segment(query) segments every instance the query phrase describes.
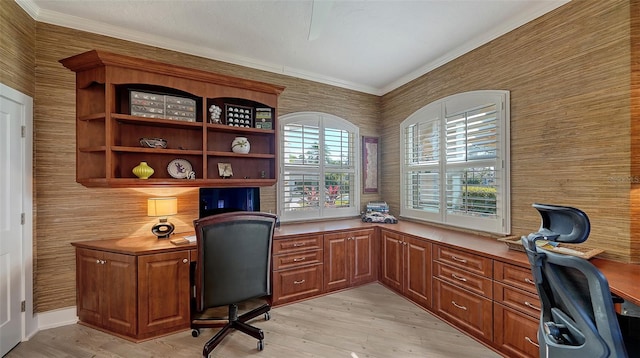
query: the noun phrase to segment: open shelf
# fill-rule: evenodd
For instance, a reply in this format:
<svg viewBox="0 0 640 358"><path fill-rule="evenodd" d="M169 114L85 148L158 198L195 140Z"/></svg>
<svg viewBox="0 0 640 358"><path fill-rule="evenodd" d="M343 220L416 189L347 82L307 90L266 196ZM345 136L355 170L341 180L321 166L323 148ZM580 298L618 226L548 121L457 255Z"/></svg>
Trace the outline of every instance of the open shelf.
<svg viewBox="0 0 640 358"><path fill-rule="evenodd" d="M88 187L219 186L271 186L277 182L277 135L276 126L278 97L284 87L141 59L94 50L61 60L63 65L76 73L77 100L77 148L76 181ZM174 159L184 159L190 163L196 179L176 179L170 175L167 167ZM251 145L250 154L232 153L231 143L237 137L246 137ZM131 170L143 161L154 169L154 174L148 179L138 179ZM141 144L141 138L160 138L166 141L166 148L148 148ZM219 177L218 162L233 165L234 177L226 179ZM216 105L224 111L218 119L211 118L209 108Z"/></svg>

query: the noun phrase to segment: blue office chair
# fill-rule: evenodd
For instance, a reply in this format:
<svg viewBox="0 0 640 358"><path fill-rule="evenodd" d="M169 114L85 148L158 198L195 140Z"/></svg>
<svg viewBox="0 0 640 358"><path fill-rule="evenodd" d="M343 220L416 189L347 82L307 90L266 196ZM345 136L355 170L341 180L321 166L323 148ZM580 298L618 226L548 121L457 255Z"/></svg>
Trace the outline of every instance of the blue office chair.
<svg viewBox="0 0 640 358"><path fill-rule="evenodd" d="M264 314L265 320L269 319L270 304L266 303L242 315L238 315L239 304L251 299L264 298L270 302L271 288L271 257L273 236L276 220L276 215L264 213L239 211L205 217L194 221L197 243L197 260L194 277L195 291L195 302L192 308L192 336L197 337L202 327L220 327L220 320L203 315L208 309L228 305L228 314L222 328L204 345L203 356L207 357L216 346L221 343L224 337L235 329L258 339L258 350L263 350L264 331L245 323L249 320Z"/></svg>
<svg viewBox="0 0 640 358"><path fill-rule="evenodd" d="M541 303L541 314L538 335L540 350L540 357L563 358L576 357L583 358L602 357L621 358L628 357L614 305L614 299L609 289L608 281L600 271L587 260L579 257L555 253L537 246L536 241L545 240L553 243L580 243L586 240L590 232L590 223L586 213L574 208L554 205L533 204L543 220L539 231L521 238L529 260Z"/></svg>

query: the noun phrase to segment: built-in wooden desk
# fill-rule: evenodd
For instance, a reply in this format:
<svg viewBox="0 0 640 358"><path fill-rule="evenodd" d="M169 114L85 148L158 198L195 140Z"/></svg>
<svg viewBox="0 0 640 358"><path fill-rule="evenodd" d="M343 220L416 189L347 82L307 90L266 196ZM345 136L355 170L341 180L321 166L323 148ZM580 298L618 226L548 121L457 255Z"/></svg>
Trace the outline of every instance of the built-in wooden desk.
<svg viewBox="0 0 640 358"><path fill-rule="evenodd" d="M527 346L511 347L520 343L505 342L500 334L506 330L519 329L526 320L531 331L537 326L534 310L519 309L507 300L510 293L530 298L528 304L537 303L534 288L509 284L509 279L525 280L530 274L528 261L524 253L511 250L503 243L493 238L405 221L394 224L368 224L356 219L294 224L283 224L275 230L274 241L282 243L309 243L306 250L274 250L274 280L273 294L280 292L280 304L328 293L335 289L377 280L473 336L484 344L508 355L534 355L535 350ZM82 323L137 341L189 328L190 282L190 267L195 261L195 244L175 245L168 240L158 240L153 236L113 240L93 240L73 243L77 253L77 303L78 315ZM640 266L594 258L590 261L601 270L608 279L612 292L635 305L640 305ZM482 307L477 330L466 329L468 321L461 326L455 315L449 316L445 307L440 307L443 297L451 301L450 295L466 294L458 299L468 299L480 305L493 304L493 316ZM422 274L407 273L399 287L390 286L385 276L389 274L387 265L400 265L401 256L403 247L413 246L429 262L421 262ZM312 275L314 283L303 291L282 292L283 279L289 274ZM335 246L353 256L364 256L350 251L365 249L370 262L334 262L330 255ZM476 268L457 267L455 262L447 262L446 254L451 252L466 256L479 264L492 266L473 273ZM472 273L467 282L477 282L479 291L470 295L474 287L457 286L442 275L442 271L454 278L459 272ZM365 272L352 272L340 282L331 277L336 264L337 272L359 270ZM400 253L388 250L387 243L397 243ZM293 266L295 260L304 260L299 269ZM173 237L187 236L194 233L182 233ZM535 334L527 334L525 338L535 339ZM405 269L415 270L415 263Z"/></svg>

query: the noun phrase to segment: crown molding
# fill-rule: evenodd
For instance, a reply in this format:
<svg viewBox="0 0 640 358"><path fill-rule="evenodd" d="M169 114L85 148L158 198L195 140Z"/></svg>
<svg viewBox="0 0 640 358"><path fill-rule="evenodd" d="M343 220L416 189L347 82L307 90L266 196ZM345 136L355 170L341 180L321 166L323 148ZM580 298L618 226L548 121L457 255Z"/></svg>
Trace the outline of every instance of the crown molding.
<svg viewBox="0 0 640 358"><path fill-rule="evenodd" d="M561 0L557 1L542 1L538 3L536 8L520 16L511 18L510 21L503 23L502 26L494 28L491 32L482 33L471 39L461 46L456 48L444 55L399 78L380 89L379 92L385 94L392 91L461 56L492 41L541 16L570 2L572 0Z"/></svg>

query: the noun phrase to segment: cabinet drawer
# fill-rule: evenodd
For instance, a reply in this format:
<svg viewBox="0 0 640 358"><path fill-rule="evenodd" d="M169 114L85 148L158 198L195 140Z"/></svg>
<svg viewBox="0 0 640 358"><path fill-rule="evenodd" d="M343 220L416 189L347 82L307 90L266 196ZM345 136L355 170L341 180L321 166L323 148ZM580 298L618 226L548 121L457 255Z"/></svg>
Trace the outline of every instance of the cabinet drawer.
<svg viewBox="0 0 640 358"><path fill-rule="evenodd" d="M289 270L285 270L273 272L273 300L274 304L279 304L293 301L321 294L323 278L323 264L318 265L308 266Z"/></svg>
<svg viewBox="0 0 640 358"><path fill-rule="evenodd" d="M532 293L537 294L537 290L534 282L532 273L530 268L526 268L510 264L504 263L499 261L495 261L494 266L494 280Z"/></svg>
<svg viewBox="0 0 640 358"><path fill-rule="evenodd" d="M274 271L309 265L314 264L321 264L323 261L323 250L315 250L313 251L306 251L304 252L276 255L273 256L273 269Z"/></svg>
<svg viewBox="0 0 640 358"><path fill-rule="evenodd" d="M323 246L323 237L320 233L320 235L316 235L302 236L293 238L285 239L278 239L273 241L273 255L288 253L304 251L311 250L322 250Z"/></svg>
<svg viewBox="0 0 640 358"><path fill-rule="evenodd" d="M499 303L536 318L540 318L540 301L538 295L525 291L520 290L497 282L494 285L494 300Z"/></svg>
<svg viewBox="0 0 640 358"><path fill-rule="evenodd" d="M494 341L495 345L508 357L529 357L533 358L539 356L538 338L537 338L539 322L535 319L511 309L502 306L496 303L494 306L494 322L495 326L494 330L495 334Z"/></svg>
<svg viewBox="0 0 640 358"><path fill-rule="evenodd" d="M434 261L440 261L456 267L461 268L466 271L490 278L492 277L492 259L485 257L479 256L476 254L451 248L435 245L434 248Z"/></svg>
<svg viewBox="0 0 640 358"><path fill-rule="evenodd" d="M437 314L444 319L452 323L459 328L482 340L491 342L493 333L493 313L491 300L456 287L436 278L434 281L435 297L434 302L434 309Z"/></svg>
<svg viewBox="0 0 640 358"><path fill-rule="evenodd" d="M464 288L474 293L484 296L488 298L492 298L493 292L493 281L489 278L473 274L467 271L438 262L434 262L434 276L454 285Z"/></svg>

